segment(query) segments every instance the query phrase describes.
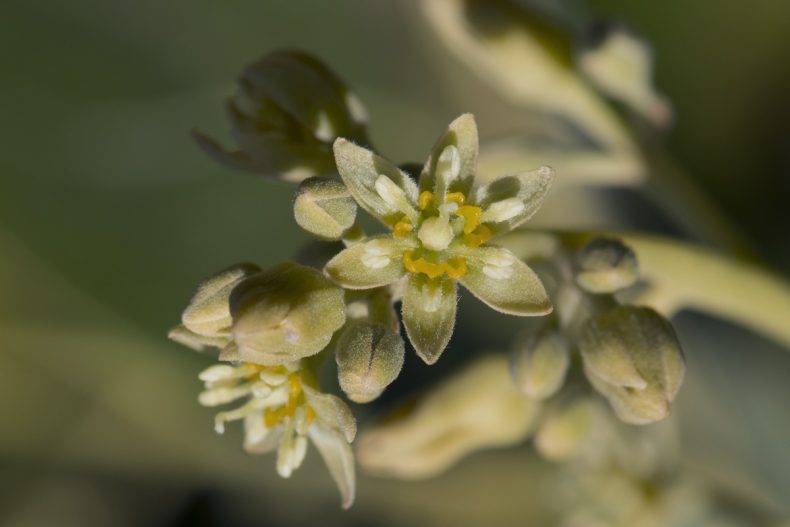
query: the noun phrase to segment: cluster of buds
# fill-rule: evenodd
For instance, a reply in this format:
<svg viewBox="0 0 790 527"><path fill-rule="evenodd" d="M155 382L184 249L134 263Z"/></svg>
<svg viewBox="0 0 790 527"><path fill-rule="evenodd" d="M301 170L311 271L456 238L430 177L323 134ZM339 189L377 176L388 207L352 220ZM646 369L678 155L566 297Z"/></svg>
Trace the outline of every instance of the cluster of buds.
<svg viewBox="0 0 790 527"><path fill-rule="evenodd" d="M585 444L599 435L608 418L596 398L596 393L607 401L619 420L627 424L641 425L660 421L671 414L671 405L681 385L685 370L683 354L671 324L657 312L647 307L620 304L614 295L638 282L637 257L628 246L615 238L597 237L588 242L573 256L565 258L566 264L557 266L556 313L548 318L542 328L519 339L511 357L511 371L514 382L526 397L543 402L546 410L536 433L536 447L547 459L568 459L583 451Z"/></svg>

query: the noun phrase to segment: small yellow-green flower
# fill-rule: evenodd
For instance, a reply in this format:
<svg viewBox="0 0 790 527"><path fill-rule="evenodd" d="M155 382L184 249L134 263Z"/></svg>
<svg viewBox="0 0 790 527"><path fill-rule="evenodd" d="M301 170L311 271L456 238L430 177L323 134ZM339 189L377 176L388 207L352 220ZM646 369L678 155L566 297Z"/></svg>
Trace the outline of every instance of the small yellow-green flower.
<svg viewBox="0 0 790 527"><path fill-rule="evenodd" d="M215 420L215 430L223 434L226 421L244 420L245 430L244 449L251 453L265 453L277 450L277 473L286 479L301 465L305 457L309 438L319 451L341 493L344 509L353 503L355 491L354 457L350 445L356 433L356 423L346 404L336 396L320 392L310 371L302 367L301 360L277 366L267 366L251 363L243 363L237 366L217 364L201 372L200 379L204 381L206 388L199 396L200 404L213 407L244 399L244 404L234 409L217 413Z"/></svg>
<svg viewBox="0 0 790 527"><path fill-rule="evenodd" d="M436 144L421 173L418 184L396 166L368 150L341 138L334 143L335 162L343 181L358 204L384 224L392 232L363 240L349 247L328 262L324 272L336 282L349 289L365 289L383 286L407 277L402 306L403 324L419 356L430 365L437 360L449 341L455 323L458 282L489 306L503 313L522 316L544 315L552 311L552 306L538 277L528 266L508 250L486 244L489 240L518 226L534 214L547 194L553 179L553 170L545 166L533 171L504 176L483 185L476 184L475 173L478 150L477 128L472 114L464 114L452 122Z"/></svg>

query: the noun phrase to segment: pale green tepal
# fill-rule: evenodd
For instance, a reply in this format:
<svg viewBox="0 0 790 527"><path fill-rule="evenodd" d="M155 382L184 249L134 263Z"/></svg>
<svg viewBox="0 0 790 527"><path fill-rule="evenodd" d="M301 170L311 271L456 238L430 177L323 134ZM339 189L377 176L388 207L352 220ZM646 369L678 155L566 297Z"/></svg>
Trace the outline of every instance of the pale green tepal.
<svg viewBox="0 0 790 527"><path fill-rule="evenodd" d="M537 210L548 192L554 176L553 170L545 166L533 171L504 176L483 185L476 185L475 173L478 150L478 135L474 116L466 113L451 123L434 147L421 173L418 184L396 166L368 150L341 138L334 143L335 159L340 176L359 205L385 225L391 232L385 235L371 237L352 245L333 258L325 267L325 274L347 289L367 289L389 285L406 277L401 316L408 335L420 357L429 364L436 362L450 340L455 324L458 281L482 301L500 312L521 316L546 315L553 308L540 279L531 269L508 250L486 244L490 239L513 229L531 217Z"/></svg>
<svg viewBox="0 0 790 527"><path fill-rule="evenodd" d="M317 270L292 263L283 263L261 272L243 281L233 289L229 301L231 314L233 318L232 335L237 349L230 353L222 353L220 359L250 362L269 366L282 364L317 354L328 345L335 331L342 327L346 320L344 296L343 291L328 280Z"/></svg>
<svg viewBox="0 0 790 527"><path fill-rule="evenodd" d="M237 285L247 278L262 271L257 265L250 263L241 263L222 270L203 281L194 293L181 317L182 324L170 330L168 337L174 341L198 351L206 351L214 348L223 349L229 346L233 349L231 332L233 322L229 305L230 294Z"/></svg>
<svg viewBox="0 0 790 527"><path fill-rule="evenodd" d="M633 424L646 424L663 419L670 414L672 402L681 386L685 371L685 361L678 341L670 322L649 307L621 306L597 316L588 321L582 330L578 344L583 359L585 372L593 387L607 398L618 417L625 422Z"/></svg>

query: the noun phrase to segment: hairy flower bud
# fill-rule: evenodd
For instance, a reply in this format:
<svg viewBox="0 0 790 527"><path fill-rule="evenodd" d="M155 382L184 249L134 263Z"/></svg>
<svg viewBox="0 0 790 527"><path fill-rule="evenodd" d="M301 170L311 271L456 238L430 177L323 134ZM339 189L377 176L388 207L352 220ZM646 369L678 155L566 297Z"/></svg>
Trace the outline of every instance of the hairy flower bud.
<svg viewBox="0 0 790 527"><path fill-rule="evenodd" d="M281 364L316 354L328 344L334 332L345 323L345 305L342 291L320 273L314 269L291 263L283 263L260 273L244 281L235 288L230 299L231 312L233 319L233 337L238 349L239 360L266 365Z"/></svg>
<svg viewBox="0 0 790 527"><path fill-rule="evenodd" d="M182 324L188 330L198 335L208 337L219 337L229 335L232 322L229 306L229 299L232 289L246 278L260 271L260 268L253 264L243 263L226 269L212 276L200 284L182 315ZM182 330L179 334L183 334Z"/></svg>
<svg viewBox="0 0 790 527"><path fill-rule="evenodd" d="M592 399L581 399L547 414L535 435L535 445L540 454L549 460L558 461L570 459L579 453L586 442L592 438L599 420L600 407Z"/></svg>
<svg viewBox="0 0 790 527"><path fill-rule="evenodd" d="M338 377L341 388L351 400L360 403L365 403L376 399L399 374L404 362L405 344L399 334L380 324L373 324L366 322L355 322L345 330L339 340L335 356L338 367Z"/></svg>
<svg viewBox="0 0 790 527"><path fill-rule="evenodd" d="M607 398L620 419L631 424L644 424L660 420L668 416L670 412L670 404L675 397L682 382L685 370L684 358L677 338L670 323L652 309L632 306L621 306L589 320L582 330L578 344L584 361L585 372L595 388Z"/></svg>
<svg viewBox="0 0 790 527"><path fill-rule="evenodd" d="M609 96L622 102L657 126L665 126L671 121L672 109L666 98L656 92L652 84L652 56L646 43L630 32L620 27L611 26L595 28L594 37L580 55L579 60L581 71L596 87Z"/></svg>
<svg viewBox="0 0 790 527"><path fill-rule="evenodd" d="M302 182L299 186L294 204L294 213L296 221L303 229L320 238L330 240L340 239L343 235L354 223L357 211L357 204L343 183L337 180L322 178L311 178Z"/></svg>
<svg viewBox="0 0 790 527"><path fill-rule="evenodd" d="M228 112L231 123L231 134L240 149L228 152L212 139L200 133L193 134L200 146L210 155L219 161L232 167L288 181L298 182L310 177L336 174L331 149L332 142L339 136L367 144L366 126L367 113L358 99L331 70L315 57L297 51L279 51L266 55L245 69L239 80L238 93L228 101Z"/></svg>
<svg viewBox="0 0 790 527"><path fill-rule="evenodd" d="M542 331L536 334L531 334L521 340L511 356L511 375L516 385L526 396L536 399L542 399L547 398L556 393L562 386L570 363L570 354L566 343L560 334L554 331Z"/></svg>
<svg viewBox="0 0 790 527"><path fill-rule="evenodd" d="M632 249L619 240L605 237L597 237L586 244L578 253L576 257L576 282L582 288L591 293L612 293L635 284L638 277L638 269L636 256Z"/></svg>

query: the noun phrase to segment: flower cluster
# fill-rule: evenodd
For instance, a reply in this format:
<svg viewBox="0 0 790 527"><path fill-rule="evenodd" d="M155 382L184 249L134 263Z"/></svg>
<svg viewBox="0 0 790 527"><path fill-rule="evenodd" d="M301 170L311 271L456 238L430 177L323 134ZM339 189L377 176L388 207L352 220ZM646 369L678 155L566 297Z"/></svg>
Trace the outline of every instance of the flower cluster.
<svg viewBox="0 0 790 527"><path fill-rule="evenodd" d="M343 182L359 205L383 224L390 233L359 240L329 261L325 268L326 275L347 289L371 289L405 281L402 303L402 320L410 340L420 357L428 364L435 363L450 340L456 319L457 282L497 311L513 315L530 316L547 314L553 309L540 279L527 265L507 250L487 243L493 238L509 231L526 221L536 212L549 190L554 174L550 168L542 167L534 171L505 176L480 186L474 177L478 148L478 132L473 115L466 114L453 121L437 142L423 168L418 182L391 163L368 150L341 138L334 145L336 163Z"/></svg>
<svg viewBox="0 0 790 527"><path fill-rule="evenodd" d="M243 401L240 407L218 413L215 420L215 431L223 434L226 421L243 420L245 429L245 449L253 454L277 450L277 472L287 478L304 460L308 437L322 455L342 494L344 508L353 502L355 483L352 452L350 446L356 432L355 420L345 403L334 395L322 393L318 387L315 368L306 358L314 356L326 348L334 332L346 323L343 293L318 272L309 268L286 263L264 271L251 264L236 265L213 276L200 285L183 313L181 325L171 331L171 338L199 350L218 348L221 362L206 369L199 376L206 388L199 396L199 403L212 407Z"/></svg>
<svg viewBox="0 0 790 527"><path fill-rule="evenodd" d="M321 240L341 241L345 247L313 268L286 262L267 269L243 263L220 272L201 283L169 337L198 351L217 350L217 361L198 376L206 384L198 402L209 407L237 405L216 415L215 430L222 434L228 421L244 421L244 448L251 453L277 452L277 473L287 478L302 464L310 441L318 449L340 490L344 508L352 504L355 491L354 455L350 447L356 433L356 422L344 400L320 388L325 365L336 365L337 384L348 399L361 404L375 400L401 374L406 348L401 326L420 359L434 365L448 345L455 328L459 284L489 307L508 316L544 317L542 327L521 339L507 369L505 356L480 361L436 394L427 396L407 427L398 424L371 431L363 442L364 462L405 476L439 471L472 448L520 441L539 422L536 445L547 458L562 459L574 454L602 412L601 404L569 384L578 363L586 391L603 394L621 420L637 425L665 418L683 377L683 358L670 324L651 309L619 304L613 294L637 280L635 255L616 240L598 239L583 247L572 261L566 251L551 255L549 269L539 277L517 248L508 248L507 235L532 217L548 196L555 174L548 166L486 180L477 176L478 130L472 114L461 115L440 135L418 175L407 171L366 148L366 115L356 97L318 60L297 52L278 52L265 57L245 70L229 109L238 151L226 151L202 134L195 135L203 148L228 165L298 184L293 216L300 227ZM384 226L378 233L366 234L357 216L360 208ZM416 433L418 440L400 441L401 433ZM571 360L577 350L581 361Z"/></svg>

